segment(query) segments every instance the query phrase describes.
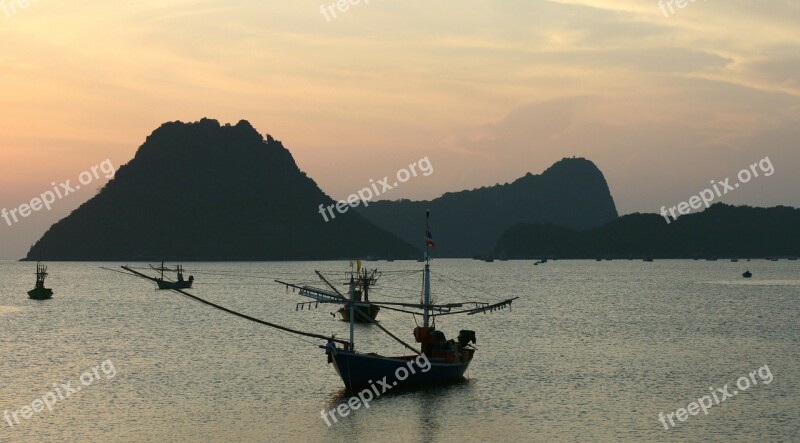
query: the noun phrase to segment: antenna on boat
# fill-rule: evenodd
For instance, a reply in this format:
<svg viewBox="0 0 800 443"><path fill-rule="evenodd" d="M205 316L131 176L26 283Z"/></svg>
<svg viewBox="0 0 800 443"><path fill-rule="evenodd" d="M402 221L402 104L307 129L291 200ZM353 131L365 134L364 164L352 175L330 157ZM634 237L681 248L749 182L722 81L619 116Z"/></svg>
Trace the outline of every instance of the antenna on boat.
<svg viewBox="0 0 800 443"><path fill-rule="evenodd" d="M426 210L426 224L425 247L424 285L423 290L423 325L425 328L429 328L430 317L429 313L430 297L430 246L436 247L433 241L429 226L430 210Z"/></svg>

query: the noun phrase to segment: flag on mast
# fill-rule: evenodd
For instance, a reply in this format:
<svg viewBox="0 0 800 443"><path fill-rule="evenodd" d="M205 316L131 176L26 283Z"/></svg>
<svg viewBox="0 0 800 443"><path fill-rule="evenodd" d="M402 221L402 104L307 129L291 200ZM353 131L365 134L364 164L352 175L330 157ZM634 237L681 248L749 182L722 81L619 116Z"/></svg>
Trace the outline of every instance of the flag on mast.
<svg viewBox="0 0 800 443"><path fill-rule="evenodd" d="M429 226L428 221L430 214L430 213L429 209L426 213L426 232L425 239L427 248L428 247L435 248L436 244L433 240L433 239Z"/></svg>

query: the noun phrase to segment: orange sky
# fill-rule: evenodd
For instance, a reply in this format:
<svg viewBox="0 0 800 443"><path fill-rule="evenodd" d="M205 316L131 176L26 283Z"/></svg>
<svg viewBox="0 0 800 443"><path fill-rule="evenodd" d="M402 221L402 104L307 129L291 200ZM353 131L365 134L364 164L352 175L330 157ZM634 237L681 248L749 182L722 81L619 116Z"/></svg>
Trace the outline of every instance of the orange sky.
<svg viewBox="0 0 800 443"><path fill-rule="evenodd" d="M0 208L16 208L51 187L109 158L115 166L127 162L148 134L165 121L215 118L225 123L248 119L260 131L283 141L306 172L328 193L338 199L427 155L435 167L435 174L405 183L385 198L432 198L444 192L510 181L529 171L538 173L562 157L577 155L592 159L604 172L621 213L648 212L683 201L709 185L769 155L776 174L748 184L720 201L738 204L800 206L800 149L800 3L792 1L697 1L665 17L655 1L628 0L522 1L363 1L327 21L319 9L332 0L254 1L225 2L192 0L119 2L43 0L21 9L7 0L0 6ZM92 196L101 183L95 183L10 227L0 220L0 258L19 258L51 224Z"/></svg>

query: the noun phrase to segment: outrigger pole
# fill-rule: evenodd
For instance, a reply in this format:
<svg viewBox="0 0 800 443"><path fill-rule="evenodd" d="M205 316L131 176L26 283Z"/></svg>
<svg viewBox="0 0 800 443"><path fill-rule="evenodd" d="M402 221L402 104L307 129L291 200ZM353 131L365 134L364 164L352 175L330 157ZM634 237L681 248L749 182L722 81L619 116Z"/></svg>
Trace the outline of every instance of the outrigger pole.
<svg viewBox="0 0 800 443"><path fill-rule="evenodd" d="M337 339L319 334L310 333L293 329L258 319L232 310L203 299L179 289L170 289L173 291L181 294L199 302L223 311L242 318L267 326L287 332L299 335L326 340L330 340L345 345L346 341Z"/></svg>
<svg viewBox="0 0 800 443"><path fill-rule="evenodd" d="M348 342L344 340L337 339L319 334L310 333L293 329L252 317L248 315L229 309L201 298L179 289L170 289L173 291L201 303L244 319L293 334L325 340L329 340L347 346ZM122 267L142 278L147 279L153 279L148 276L137 272L127 267Z"/></svg>

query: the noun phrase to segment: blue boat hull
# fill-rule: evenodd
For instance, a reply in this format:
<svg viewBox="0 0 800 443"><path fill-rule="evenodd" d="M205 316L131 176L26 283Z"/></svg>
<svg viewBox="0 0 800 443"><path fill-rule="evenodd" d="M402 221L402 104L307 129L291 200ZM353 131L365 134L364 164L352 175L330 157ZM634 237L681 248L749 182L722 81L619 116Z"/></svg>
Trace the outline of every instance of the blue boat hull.
<svg viewBox="0 0 800 443"><path fill-rule="evenodd" d="M464 380L464 375L471 361L452 363L438 362L434 359L429 360L429 366L423 362L422 366L418 365L414 356L398 357L385 357L372 354L360 354L339 349L333 357L333 364L337 372L343 381L347 389L354 391L370 387L370 385L377 385L380 380L394 387L414 387L452 383Z"/></svg>

